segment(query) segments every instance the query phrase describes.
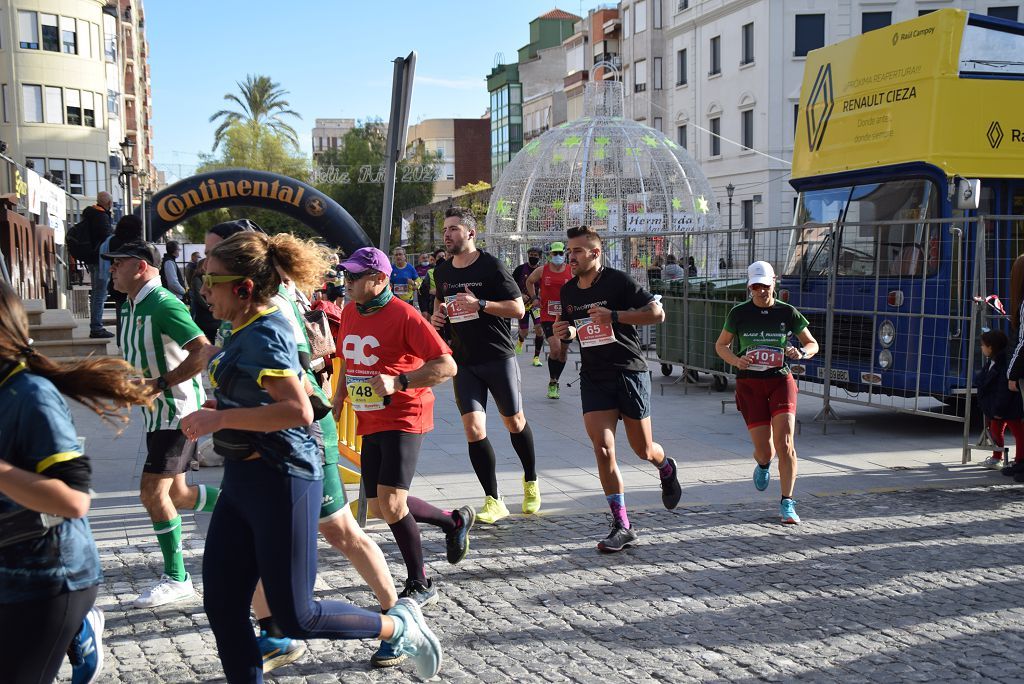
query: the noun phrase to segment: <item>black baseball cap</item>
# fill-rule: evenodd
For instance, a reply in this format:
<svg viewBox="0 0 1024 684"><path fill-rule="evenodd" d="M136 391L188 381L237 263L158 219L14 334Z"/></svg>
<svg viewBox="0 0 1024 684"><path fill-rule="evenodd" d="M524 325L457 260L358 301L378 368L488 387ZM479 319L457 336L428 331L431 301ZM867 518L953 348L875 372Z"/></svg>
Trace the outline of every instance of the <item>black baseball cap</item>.
<svg viewBox="0 0 1024 684"><path fill-rule="evenodd" d="M143 241L133 241L124 244L119 248L114 251L101 254L100 256L106 260L112 260L116 258L134 258L146 261L152 266L157 266L161 261L161 256L155 245L151 243Z"/></svg>
<svg viewBox="0 0 1024 684"><path fill-rule="evenodd" d="M224 239L241 232L264 232L261 227L254 222L248 219L238 219L220 223L213 226L207 232L218 236Z"/></svg>

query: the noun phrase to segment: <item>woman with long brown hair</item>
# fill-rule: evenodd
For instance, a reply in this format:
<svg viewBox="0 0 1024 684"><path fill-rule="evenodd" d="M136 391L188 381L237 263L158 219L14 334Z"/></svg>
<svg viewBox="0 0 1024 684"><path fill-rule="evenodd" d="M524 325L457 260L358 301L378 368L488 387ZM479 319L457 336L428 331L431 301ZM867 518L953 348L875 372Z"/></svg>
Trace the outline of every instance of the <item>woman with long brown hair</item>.
<svg viewBox="0 0 1024 684"><path fill-rule="evenodd" d="M0 283L0 639L7 655L0 660L0 682L53 682L66 652L71 656L75 681L91 682L102 665L102 612L93 607L101 577L98 554L86 516L90 505L91 467L80 445L64 395L84 404L104 418L128 420L121 410L150 402L148 387L133 380L131 365L113 358L88 359L68 366L55 363L32 348L27 317L17 294L5 283Z"/></svg>
<svg viewBox="0 0 1024 684"><path fill-rule="evenodd" d="M431 677L440 669L441 648L414 601L402 599L383 616L340 601L317 601L312 597L317 563L317 530L322 494L323 469L320 452L307 430L314 412L302 383L303 372L291 326L271 300L281 284L281 271L304 283L310 268L321 269L316 245L288 236L241 231L216 245L208 255L202 293L216 317L233 325L222 351L210 363L210 375L216 398L212 404L182 419L182 429L191 440L212 433L215 450L226 458L221 494L209 527L203 558L204 603L228 682L263 682L262 658L249 620L250 602L258 580L262 580L269 608L285 636L294 638L383 639L413 658L420 676Z"/></svg>

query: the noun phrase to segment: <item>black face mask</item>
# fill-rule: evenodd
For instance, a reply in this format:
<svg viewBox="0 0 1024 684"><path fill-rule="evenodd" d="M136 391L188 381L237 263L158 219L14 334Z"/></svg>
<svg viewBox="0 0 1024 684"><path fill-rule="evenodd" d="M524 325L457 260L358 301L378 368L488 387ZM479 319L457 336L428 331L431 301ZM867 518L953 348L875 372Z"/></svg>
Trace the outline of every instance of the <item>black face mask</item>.
<svg viewBox="0 0 1024 684"><path fill-rule="evenodd" d="M528 259L528 263L532 266L536 266L539 262L539 257L530 256Z"/></svg>

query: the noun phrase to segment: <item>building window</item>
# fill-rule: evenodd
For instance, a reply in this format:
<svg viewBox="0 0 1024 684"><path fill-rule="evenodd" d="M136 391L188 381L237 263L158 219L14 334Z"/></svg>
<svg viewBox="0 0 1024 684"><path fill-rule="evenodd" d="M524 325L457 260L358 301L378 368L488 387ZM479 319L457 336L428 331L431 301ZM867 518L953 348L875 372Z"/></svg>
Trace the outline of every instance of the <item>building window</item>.
<svg viewBox="0 0 1024 684"><path fill-rule="evenodd" d="M622 29L622 38L628 38L630 34L631 16L631 7L625 7L622 12L623 16Z"/></svg>
<svg viewBox="0 0 1024 684"><path fill-rule="evenodd" d="M45 122L49 124L64 124L63 98L61 88L47 86L45 89L45 97L44 101L45 111Z"/></svg>
<svg viewBox="0 0 1024 684"><path fill-rule="evenodd" d="M103 21L104 45L104 57L107 62L117 63L117 47L116 18L108 14L103 14Z"/></svg>
<svg viewBox="0 0 1024 684"><path fill-rule="evenodd" d="M721 67L720 36L715 36L710 39L710 43L709 50L710 50L709 61L710 66L709 71L709 76L719 74L721 73Z"/></svg>
<svg viewBox="0 0 1024 684"><path fill-rule="evenodd" d="M653 29L663 29L662 4L662 0L654 0L652 10L653 8Z"/></svg>
<svg viewBox="0 0 1024 684"><path fill-rule="evenodd" d="M83 124L90 127L97 127L96 120L96 112L94 104L94 93L87 91L82 91L82 102Z"/></svg>
<svg viewBox="0 0 1024 684"><path fill-rule="evenodd" d="M30 168L40 175L44 175L46 172L45 158L26 158L26 167Z"/></svg>
<svg viewBox="0 0 1024 684"><path fill-rule="evenodd" d="M795 139L799 122L799 103L795 103L793 106L793 134Z"/></svg>
<svg viewBox="0 0 1024 684"><path fill-rule="evenodd" d="M1018 10L1017 6L999 6L995 7L989 7L987 12L988 16L994 17L1011 21L1017 21L1018 17Z"/></svg>
<svg viewBox="0 0 1024 684"><path fill-rule="evenodd" d="M721 155L721 145L720 132L721 122L720 117L710 118L709 125L709 130L711 156L716 157Z"/></svg>
<svg viewBox="0 0 1024 684"><path fill-rule="evenodd" d="M646 90L647 79L646 68L646 60L640 60L634 63L634 92L641 92Z"/></svg>
<svg viewBox="0 0 1024 684"><path fill-rule="evenodd" d="M81 21L79 23L81 43L79 53L82 56L87 58L92 57L93 47L92 49L90 26L89 22Z"/></svg>
<svg viewBox="0 0 1024 684"><path fill-rule="evenodd" d="M884 28L891 25L892 21L892 12L886 11L880 11L876 12L862 12L862 25L861 32L866 33L877 29Z"/></svg>
<svg viewBox="0 0 1024 684"><path fill-rule="evenodd" d="M107 107L108 117L111 116L115 117L119 116L119 94L113 90L107 90Z"/></svg>
<svg viewBox="0 0 1024 684"><path fill-rule="evenodd" d="M40 19L42 34L42 46L44 50L56 52L60 52L60 47L58 21L58 16L51 14L41 14Z"/></svg>
<svg viewBox="0 0 1024 684"><path fill-rule="evenodd" d="M654 117L653 122L654 120L654 128L660 132L663 128L663 117Z"/></svg>
<svg viewBox="0 0 1024 684"><path fill-rule="evenodd" d="M10 123L10 104L8 84L2 84L2 96L3 118L4 123Z"/></svg>
<svg viewBox="0 0 1024 684"><path fill-rule="evenodd" d="M931 13L937 11L934 9L921 9L923 10L918 10L918 16L924 16Z"/></svg>
<svg viewBox="0 0 1024 684"><path fill-rule="evenodd" d="M653 57L653 88L656 90L662 90L662 63L663 61L661 57Z"/></svg>
<svg viewBox="0 0 1024 684"><path fill-rule="evenodd" d="M682 49L677 51L676 70L676 86L687 85L687 49Z"/></svg>
<svg viewBox="0 0 1024 684"><path fill-rule="evenodd" d="M677 128L677 144L684 149L688 149L687 136L687 125L678 125Z"/></svg>
<svg viewBox="0 0 1024 684"><path fill-rule="evenodd" d="M638 0L634 6L634 19L635 23L634 28L634 33L638 34L646 30L647 13L646 0Z"/></svg>
<svg viewBox="0 0 1024 684"><path fill-rule="evenodd" d="M39 49L38 26L37 12L23 11L18 11L19 29L19 46L24 49Z"/></svg>
<svg viewBox="0 0 1024 684"><path fill-rule="evenodd" d="M751 109L741 111L741 143L745 149L751 149L754 145L754 111Z"/></svg>
<svg viewBox="0 0 1024 684"><path fill-rule="evenodd" d="M84 195L84 162L81 160L70 160L68 168L68 193L75 195Z"/></svg>
<svg viewBox="0 0 1024 684"><path fill-rule="evenodd" d="M795 15L795 41L794 56L801 57L805 56L812 50L823 47L825 43L825 14L820 14Z"/></svg>
<svg viewBox="0 0 1024 684"><path fill-rule="evenodd" d="M69 54L78 54L77 45L76 19L60 16L61 39L63 47L63 52Z"/></svg>
<svg viewBox="0 0 1024 684"><path fill-rule="evenodd" d="M66 95L67 125L82 125L82 117L80 91L73 89L67 89Z"/></svg>
<svg viewBox="0 0 1024 684"><path fill-rule="evenodd" d="M51 159L48 160L47 169L56 183L62 187L66 187L66 161L63 159Z"/></svg>
<svg viewBox="0 0 1024 684"><path fill-rule="evenodd" d="M102 47L100 37L100 27L96 24L90 24L91 32L91 41L90 58L102 58Z"/></svg>
<svg viewBox="0 0 1024 684"><path fill-rule="evenodd" d="M98 191L101 192L109 190L108 186L107 167L105 162L98 162Z"/></svg>
<svg viewBox="0 0 1024 684"><path fill-rule="evenodd" d="M753 237L754 221L754 203L752 199L741 200L741 208L742 226L746 233L746 237L750 238Z"/></svg>
<svg viewBox="0 0 1024 684"><path fill-rule="evenodd" d="M25 123L43 123L43 107L42 86L38 85L22 85L24 116Z"/></svg>
<svg viewBox="0 0 1024 684"><path fill-rule="evenodd" d="M85 182L84 193L86 196L95 197L98 192L98 163L94 161L85 161Z"/></svg>
<svg viewBox="0 0 1024 684"><path fill-rule="evenodd" d="M680 12L689 8L689 0L677 0L677 11Z"/></svg>
<svg viewBox="0 0 1024 684"><path fill-rule="evenodd" d="M741 65L750 64L754 62L754 25L753 22L743 25L741 34L742 42L742 46Z"/></svg>

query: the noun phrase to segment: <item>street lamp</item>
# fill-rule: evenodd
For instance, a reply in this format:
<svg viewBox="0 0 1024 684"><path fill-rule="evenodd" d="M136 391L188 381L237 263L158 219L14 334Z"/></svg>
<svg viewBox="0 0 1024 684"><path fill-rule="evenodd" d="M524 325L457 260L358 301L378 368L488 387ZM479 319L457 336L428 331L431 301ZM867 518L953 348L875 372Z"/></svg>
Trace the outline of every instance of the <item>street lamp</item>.
<svg viewBox="0 0 1024 684"><path fill-rule="evenodd" d="M127 136L120 144L121 153L124 159L123 165L118 177L120 185L125 192L126 204L126 214L131 214L133 210L132 205L132 177L137 173L134 164L134 153L135 141Z"/></svg>
<svg viewBox="0 0 1024 684"><path fill-rule="evenodd" d="M732 219L733 195L735 188L730 182L725 188L727 193L728 201L728 221L727 244L727 268L732 269L733 267L732 244Z"/></svg>

